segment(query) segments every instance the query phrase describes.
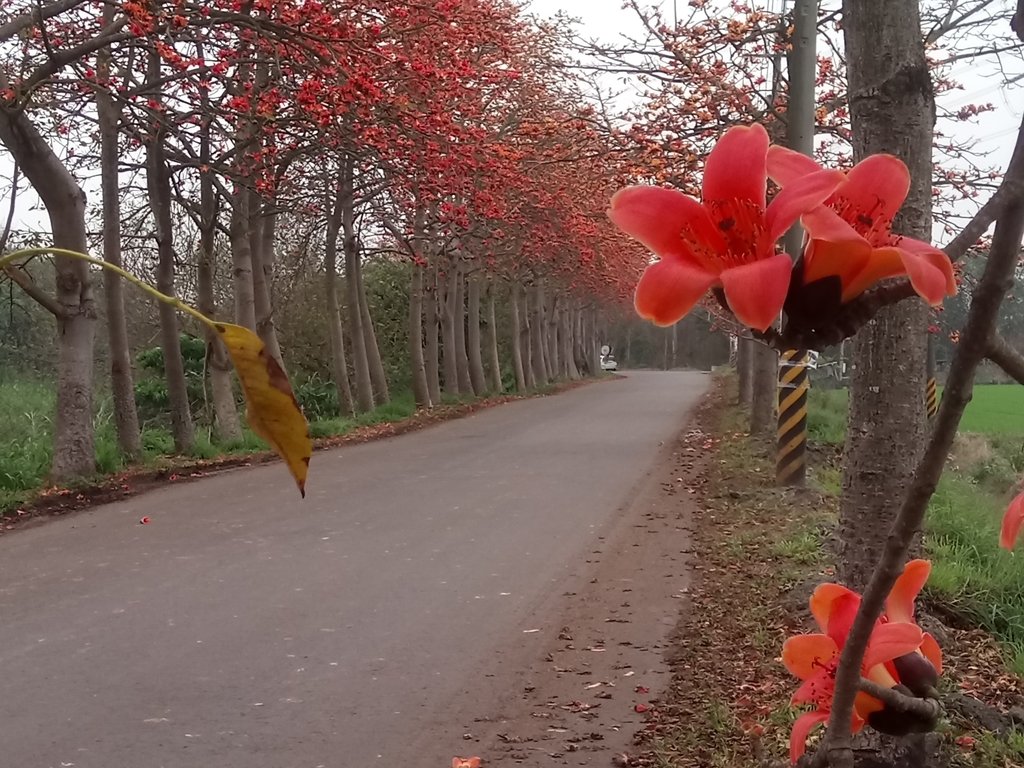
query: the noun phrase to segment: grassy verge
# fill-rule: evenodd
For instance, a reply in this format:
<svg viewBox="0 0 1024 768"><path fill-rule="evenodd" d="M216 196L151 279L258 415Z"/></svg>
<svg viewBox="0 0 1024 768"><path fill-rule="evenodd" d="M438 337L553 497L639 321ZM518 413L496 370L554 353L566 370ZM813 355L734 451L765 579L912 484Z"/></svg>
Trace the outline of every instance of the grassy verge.
<svg viewBox="0 0 1024 768"><path fill-rule="evenodd" d="M927 593L940 612L962 625L976 625L993 634L1004 646L1008 665L1018 674L1024 674L1024 558L998 549L998 533L1001 516L1010 493L1024 468L1024 388L1010 385L984 385L976 388L975 396L966 412L950 463L931 504L926 521L924 544L934 567ZM841 444L845 435L847 396L845 390L812 392L809 404L809 434L812 441Z"/></svg>
<svg viewBox="0 0 1024 768"><path fill-rule="evenodd" d="M782 666L779 655L785 637L813 629L806 602L815 584L835 579L824 542L835 522L839 474L830 467L812 467L808 488L798 491L773 488L772 445L745 434L746 417L733 407L732 382L725 378L698 416L697 446L705 444L708 432L716 437L715 448L698 471L705 477L699 502L701 513L692 521L695 556L693 585L674 638L672 683L638 739L642 751L629 765L657 768L760 768L788 765L788 737L797 713L787 704L798 683ZM945 661L944 688L966 692L987 704L1005 709L1021 704L1022 681L1004 670L998 649L984 633L951 628L943 639ZM997 735L985 732L953 713L931 745L930 761L910 759L899 764L983 768L1020 768L1024 751L1024 734Z"/></svg>
<svg viewBox="0 0 1024 768"><path fill-rule="evenodd" d="M185 456L175 454L170 430L157 426L145 426L142 433L144 456L139 464L128 466L118 448L115 429L109 402L102 401L95 416L97 475L69 489L48 489L46 479L52 457L52 418L54 400L51 386L29 382L19 382L0 385L0 423L4 428L0 438L0 517L11 515L53 494L72 499L76 494L69 492L94 487L122 472L140 473L264 454L268 447L246 427L242 440L228 444L216 442L208 430L198 430L195 449ZM418 412L411 393L398 394L390 403L353 417L316 420L310 423L311 434L319 445L357 434L374 435L373 429L382 425L408 425L431 422L460 415L463 411L517 397L548 394L559 390L565 385L553 384L518 395L445 397L440 407L428 412Z"/></svg>

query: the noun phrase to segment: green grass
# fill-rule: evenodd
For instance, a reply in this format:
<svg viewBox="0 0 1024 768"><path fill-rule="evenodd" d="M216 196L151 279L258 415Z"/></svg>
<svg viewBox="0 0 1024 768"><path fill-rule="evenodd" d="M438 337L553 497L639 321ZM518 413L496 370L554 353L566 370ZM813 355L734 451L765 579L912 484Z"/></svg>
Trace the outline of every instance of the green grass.
<svg viewBox="0 0 1024 768"><path fill-rule="evenodd" d="M946 472L933 499L926 520L925 545L934 567L928 586L929 594L972 623L993 633L1005 646L1009 666L1024 675L1024 557L1005 552L998 548L999 525L1012 488L1024 470L1024 387L1009 385L979 385L961 423L961 432L981 435L981 451L975 446L976 457L958 462L958 472ZM845 390L811 392L808 417L810 440L835 444L844 441L846 418L847 394ZM829 489L838 492L839 483L830 477Z"/></svg>
<svg viewBox="0 0 1024 768"><path fill-rule="evenodd" d="M45 485L52 458L53 415L55 398L52 385L30 381L0 382L0 516L28 502ZM358 428L407 419L415 413L416 407L411 391L395 394L392 401L373 410L353 417L325 419L311 422L310 431L314 438L341 436ZM97 478L115 473L125 468L126 464L118 446L110 398L100 398L94 417L97 465ZM240 441L226 444L214 441L208 429L197 429L195 446L189 457L203 459L267 451L267 445L246 428ZM172 436L166 428L151 425L142 430L143 465L151 465L175 454ZM454 397L446 396L442 404L451 405L473 402L481 398L469 396ZM553 390L553 385L534 390L535 395Z"/></svg>

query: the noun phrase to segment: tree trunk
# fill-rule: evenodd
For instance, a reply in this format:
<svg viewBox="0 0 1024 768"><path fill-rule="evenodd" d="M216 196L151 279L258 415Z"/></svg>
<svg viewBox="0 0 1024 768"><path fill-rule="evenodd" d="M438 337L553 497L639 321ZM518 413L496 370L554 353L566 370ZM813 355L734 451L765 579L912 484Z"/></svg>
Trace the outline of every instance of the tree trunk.
<svg viewBox="0 0 1024 768"><path fill-rule="evenodd" d="M328 312L328 326L330 335L332 368L338 398L339 410L345 415L354 414L355 410L348 372L337 282L337 245L342 222L342 191L339 186L330 203L330 212L327 218L325 238L325 290Z"/></svg>
<svg viewBox="0 0 1024 768"><path fill-rule="evenodd" d="M168 296L175 296L175 258L172 217L172 197L169 168L165 154L166 129L152 116L151 134L146 141L146 172L150 206L154 221L154 233L158 251L156 281L157 289ZM163 353L165 375L171 414L171 429L176 452L189 454L195 447L195 438L180 343L180 332L176 308L160 302L159 309L161 345ZM161 74L161 61L159 53L154 50L149 53L148 79L151 84L157 82Z"/></svg>
<svg viewBox="0 0 1024 768"><path fill-rule="evenodd" d="M142 444L135 397L133 375L124 306L122 278L109 270L103 270L104 296L106 305L111 381L118 445L123 455L131 461L136 461L142 457ZM118 267L123 266L121 247L121 218L118 152L118 132L121 113L107 89L101 87L96 90L96 104L101 146L100 171L101 175L103 260ZM101 83L109 83L111 53L106 47L97 54L97 76ZM105 26L113 22L115 8L104 5L103 16Z"/></svg>
<svg viewBox="0 0 1024 768"><path fill-rule="evenodd" d="M469 372L472 389L477 396L483 395L487 388L481 353L480 302L480 284L477 276L467 276L468 290L467 348Z"/></svg>
<svg viewBox="0 0 1024 768"><path fill-rule="evenodd" d="M418 407L427 408L431 407L432 403L428 385L423 346L423 278L424 268L419 264L414 263L411 268L412 273L409 297L409 347L412 378L412 385L415 401Z"/></svg>
<svg viewBox="0 0 1024 768"><path fill-rule="evenodd" d="M473 393L474 389L470 373L466 333L465 289L466 285L465 277L461 269L461 265L457 262L453 271L454 291L453 315L455 339L455 358L459 389L464 393Z"/></svg>
<svg viewBox="0 0 1024 768"><path fill-rule="evenodd" d="M492 280L487 287L487 322L486 343L489 360L489 369L492 391L501 393L504 389L503 384L500 358L499 353L495 301L496 284Z"/></svg>
<svg viewBox="0 0 1024 768"><path fill-rule="evenodd" d="M559 329L560 297L555 293L551 298L550 302L546 302L545 307L546 332L545 337L547 357L548 372L551 379L563 379L565 374L560 357L559 340Z"/></svg>
<svg viewBox="0 0 1024 768"><path fill-rule="evenodd" d="M752 402L753 390L753 377L755 342L741 336L738 338L737 351L738 395L738 404L742 406L750 406Z"/></svg>
<svg viewBox="0 0 1024 768"><path fill-rule="evenodd" d="M95 307L86 263L57 255L54 260L56 275L56 302L52 309L57 321L57 382L53 456L50 477L53 482L61 484L92 475L95 470L94 431L92 417L93 355ZM49 216L54 247L83 252L88 249L85 221L86 201L85 194L24 111L0 107L0 139L43 202Z"/></svg>
<svg viewBox="0 0 1024 768"><path fill-rule="evenodd" d="M573 311L568 302L563 305L561 312L561 319L560 338L562 342L561 353L567 377L571 380L578 380L581 376L575 364Z"/></svg>
<svg viewBox="0 0 1024 768"><path fill-rule="evenodd" d="M533 380L530 359L530 337L528 325L528 312L522 304L524 293L518 281L512 283L510 293L510 303L512 315L512 337L513 365L517 391L522 392L533 386Z"/></svg>
<svg viewBox="0 0 1024 768"><path fill-rule="evenodd" d="M598 321L597 310L592 308L589 312L589 339L587 352L591 371L591 375L595 376L599 375L601 371L600 364L600 350L601 344L598 329Z"/></svg>
<svg viewBox="0 0 1024 768"><path fill-rule="evenodd" d="M272 199L261 202L254 193L250 201L250 216L259 224L251 225L250 234L254 304L256 328L258 334L266 346L267 352L284 368L284 363L273 317L273 301L272 294L276 231L277 213L274 209L276 202Z"/></svg>
<svg viewBox="0 0 1024 768"><path fill-rule="evenodd" d="M885 309L854 338L849 421L843 464L845 468L840 513L840 580L857 590L862 589L869 578L919 458L925 435L924 393L926 306L915 298ZM852 141L855 161L877 152L888 152L901 158L910 170L912 188L892 228L896 233L931 241L932 144L935 109L933 90L920 30L918 0L847 0L843 3L845 40L851 102Z"/></svg>
<svg viewBox="0 0 1024 768"><path fill-rule="evenodd" d="M380 405L391 401L387 379L379 349L372 317L369 309L363 276L361 259L357 257L355 264L356 269L355 273L363 331L365 338L365 344L366 352L376 404Z"/></svg>
<svg viewBox="0 0 1024 768"><path fill-rule="evenodd" d="M427 276L428 282L425 298L424 321L425 344L424 355L424 363L428 392L431 403L436 405L441 403L441 398L439 372L439 349L438 336L439 332L437 270L436 265L431 265Z"/></svg>
<svg viewBox="0 0 1024 768"><path fill-rule="evenodd" d="M750 424L751 434L765 434L773 431L775 409L777 394L777 373L778 367L777 352L766 345L752 342L754 348L753 355L752 398Z"/></svg>
<svg viewBox="0 0 1024 768"><path fill-rule="evenodd" d="M352 345L352 361L355 377L357 406L360 411L371 411L374 406L373 390L359 295L359 259L354 220L354 196L352 159L344 158L338 195L341 209L341 219L345 260L349 328Z"/></svg>
<svg viewBox="0 0 1024 768"><path fill-rule="evenodd" d="M539 284L534 287L530 321L532 364L535 386L543 386L548 383L549 375L544 353L545 347L545 326L543 313L544 299L543 287Z"/></svg>
<svg viewBox="0 0 1024 768"><path fill-rule="evenodd" d="M443 373L444 389L447 394L454 395L461 395L458 372L456 349L456 296L454 284L457 278L455 265L451 264L445 273L438 272L437 285L437 293L439 305L441 312L441 320L443 339Z"/></svg>
<svg viewBox="0 0 1024 768"><path fill-rule="evenodd" d="M249 234L250 218L249 211L250 193L241 181L235 181L232 197L232 209L229 228L229 234L232 256L232 272L235 306L235 323L256 332L256 316L252 269L252 256Z"/></svg>

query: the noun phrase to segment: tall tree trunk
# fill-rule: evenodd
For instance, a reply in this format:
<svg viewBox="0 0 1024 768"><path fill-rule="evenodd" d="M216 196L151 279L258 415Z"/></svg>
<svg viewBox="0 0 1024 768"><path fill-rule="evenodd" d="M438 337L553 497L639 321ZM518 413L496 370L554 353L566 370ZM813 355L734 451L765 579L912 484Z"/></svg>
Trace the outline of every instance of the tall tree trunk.
<svg viewBox="0 0 1024 768"><path fill-rule="evenodd" d="M740 335L738 339L737 352L738 394L738 403L742 406L750 406L753 394L753 375L755 342Z"/></svg>
<svg viewBox="0 0 1024 768"><path fill-rule="evenodd" d="M470 393L474 392L472 381L470 373L466 333L465 289L466 283L460 262L456 262L453 272L454 290L453 314L455 339L455 358L459 389L464 393Z"/></svg>
<svg viewBox="0 0 1024 768"><path fill-rule="evenodd" d="M427 276L428 284L426 290L424 312L424 332L425 336L424 361L426 379L429 397L431 402L436 405L441 403L441 397L439 373L439 348L438 337L439 333L437 271L436 264L431 264Z"/></svg>
<svg viewBox="0 0 1024 768"><path fill-rule="evenodd" d="M250 220L250 192L242 181L235 181L232 197L232 209L229 228L229 235L232 257L232 278L235 303L235 323L256 332L256 315L252 268L252 253L249 234Z"/></svg>
<svg viewBox="0 0 1024 768"><path fill-rule="evenodd" d="M409 347L413 393L417 407L428 408L433 404L431 398L428 385L423 346L423 293L424 269L420 264L414 263L411 268L411 281L409 297Z"/></svg>
<svg viewBox="0 0 1024 768"><path fill-rule="evenodd" d="M596 309L591 308L589 312L589 339L587 351L591 373L594 377L601 373L600 363L600 352L601 342L598 330L598 317Z"/></svg>
<svg viewBox="0 0 1024 768"><path fill-rule="evenodd" d="M843 465L845 469L840 510L840 577L850 587L861 589L866 584L901 503L922 449L926 426L924 397L926 306L915 298L885 309L855 337L848 428ZM911 187L905 203L893 226L895 232L929 241L931 237L932 144L935 113L934 95L920 29L918 0L844 0L843 9L849 83L854 161L881 151L899 156L910 169Z"/></svg>
<svg viewBox="0 0 1024 768"><path fill-rule="evenodd" d="M330 212L327 218L325 238L325 290L328 312L328 323L331 346L332 369L337 393L339 408L344 415L352 415L355 411L348 372L337 282L337 246L342 223L342 191L339 185L330 204Z"/></svg>
<svg viewBox="0 0 1024 768"><path fill-rule="evenodd" d="M62 484L93 474L95 470L94 428L92 419L93 355L95 307L86 263L58 255L54 260L56 275L56 301L47 302L47 307L57 319L57 384L53 455L50 477L53 482ZM85 221L86 195L23 110L0 106L0 139L43 202L49 216L54 247L83 252L88 249Z"/></svg>
<svg viewBox="0 0 1024 768"><path fill-rule="evenodd" d="M487 295L487 319L486 344L488 352L489 364L489 370L492 392L503 392L502 372L499 353L495 302L496 284L493 280L488 284Z"/></svg>
<svg viewBox="0 0 1024 768"><path fill-rule="evenodd" d="M273 299L272 295L277 215L275 208L277 202L272 198L261 202L254 193L250 202L250 215L253 220L250 230L250 245L256 330L266 346L267 351L284 369L284 363L273 317Z"/></svg>
<svg viewBox="0 0 1024 768"><path fill-rule="evenodd" d="M545 326L543 314L544 298L543 287L538 283L534 288L530 319L532 367L534 378L535 386L542 386L548 383L549 375L544 354L545 344Z"/></svg>
<svg viewBox="0 0 1024 768"><path fill-rule="evenodd" d="M567 300L563 305L561 312L560 323L561 356L567 377L571 380L577 380L581 377L575 363L574 346L574 334L573 311Z"/></svg>
<svg viewBox="0 0 1024 768"><path fill-rule="evenodd" d="M347 156L343 161L339 191L346 275L346 285L349 327L352 346L352 361L355 377L357 405L360 411L371 411L374 406L373 390L361 309L359 292L359 255L355 229L353 161Z"/></svg>
<svg viewBox="0 0 1024 768"><path fill-rule="evenodd" d="M559 341L558 337L559 331L560 296L554 293L545 304L546 320L546 333L545 337L549 377L553 379L564 378L565 374L560 356Z"/></svg>
<svg viewBox="0 0 1024 768"><path fill-rule="evenodd" d="M456 395L461 394L458 371L456 348L456 318L462 316L456 314L456 300L455 283L457 279L456 268L454 264L450 264L448 269L445 273L437 272L437 293L439 305L441 312L441 320L443 339L443 377L445 394Z"/></svg>
<svg viewBox="0 0 1024 768"><path fill-rule="evenodd" d="M525 304L525 293L519 282L515 281L511 286L511 301L513 337L513 360L517 391L522 392L534 386L530 350L530 339L528 309Z"/></svg>
<svg viewBox="0 0 1024 768"><path fill-rule="evenodd" d="M118 445L123 455L133 462L141 458L142 448L124 306L122 278L110 271L103 270L104 295L106 306L111 380ZM102 207L103 259L112 265L123 266L121 247L121 218L118 152L118 132L121 113L107 89L102 87L96 90L96 105L100 131L101 151L100 163ZM104 48L97 54L97 77L101 83L108 83L111 73L111 54L109 48ZM110 25L115 17L115 8L108 4L103 11L104 25Z"/></svg>
<svg viewBox="0 0 1024 768"><path fill-rule="evenodd" d="M363 330L367 357L376 404L381 405L390 401L390 392L378 344L374 325L368 304L361 259L357 258L356 263L356 276Z"/></svg>
<svg viewBox="0 0 1024 768"><path fill-rule="evenodd" d="M468 290L467 346L469 372L472 389L477 396L483 395L487 388L482 359L481 344L480 309L480 283L478 278L473 275L467 276Z"/></svg>
<svg viewBox="0 0 1024 768"><path fill-rule="evenodd" d="M765 434L772 431L777 395L777 372L778 368L777 353L765 344L756 343L754 347L753 357L752 396L750 423L751 434Z"/></svg>
<svg viewBox="0 0 1024 768"><path fill-rule="evenodd" d="M217 317L214 283L216 268L216 231L218 215L218 200L211 163L211 117L208 94L203 90L201 100L205 117L200 139L200 249L197 270L198 309L212 319ZM209 371L214 415L214 434L219 442L228 443L240 441L243 436L231 375L231 365L224 345L217 333L204 325L203 329L207 347L207 363ZM198 46L198 56L202 59L202 47Z"/></svg>
<svg viewBox="0 0 1024 768"><path fill-rule="evenodd" d="M150 126L151 135L146 139L146 171L150 205L154 221L154 230L158 253L156 283L158 290L169 296L175 296L175 257L172 218L172 197L169 168L165 154L166 129L154 114L151 119L155 125ZM161 302L159 308L161 345L164 361L164 369L171 414L171 429L176 452L187 453L194 449L195 438L180 343L180 332L176 309ZM148 79L150 83L158 83L161 73L161 60L158 52L154 50L149 53ZM159 94L150 97L160 99Z"/></svg>

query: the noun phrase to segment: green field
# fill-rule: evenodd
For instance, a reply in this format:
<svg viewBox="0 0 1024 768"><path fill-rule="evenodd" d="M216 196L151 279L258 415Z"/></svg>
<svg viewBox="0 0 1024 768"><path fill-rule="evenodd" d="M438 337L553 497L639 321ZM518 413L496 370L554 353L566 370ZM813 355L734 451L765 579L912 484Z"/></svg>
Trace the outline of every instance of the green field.
<svg viewBox="0 0 1024 768"><path fill-rule="evenodd" d="M947 470L931 503L926 524L925 545L934 567L928 587L929 596L943 603L948 610L988 630L1003 642L1010 667L1024 675L1024 552L1008 553L998 548L998 533L1002 513L1024 471L1024 387L1013 385L980 385L975 388L974 396L961 422L960 435L953 452L955 470ZM808 427L811 441L841 445L845 435L847 399L846 390L812 390L809 402Z"/></svg>

